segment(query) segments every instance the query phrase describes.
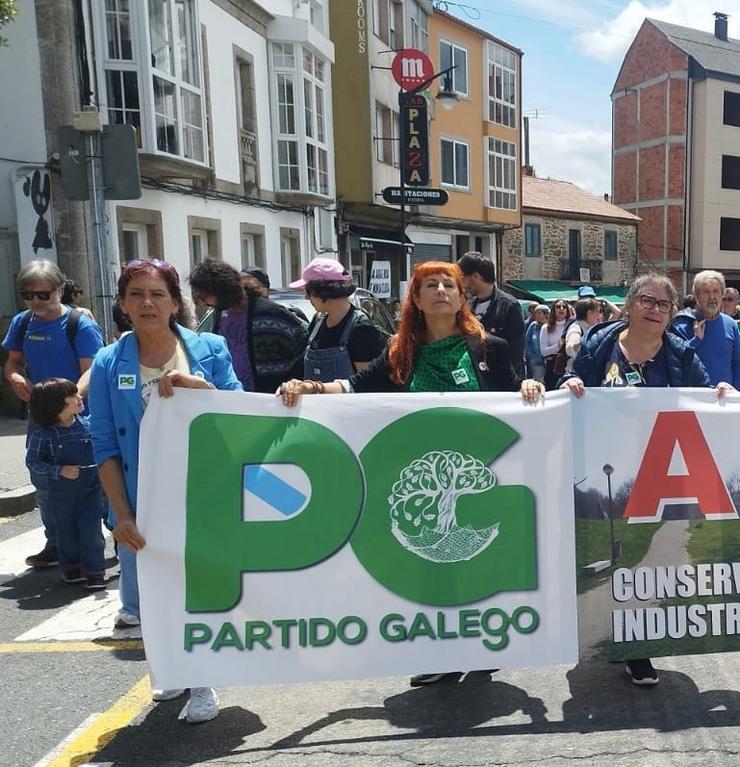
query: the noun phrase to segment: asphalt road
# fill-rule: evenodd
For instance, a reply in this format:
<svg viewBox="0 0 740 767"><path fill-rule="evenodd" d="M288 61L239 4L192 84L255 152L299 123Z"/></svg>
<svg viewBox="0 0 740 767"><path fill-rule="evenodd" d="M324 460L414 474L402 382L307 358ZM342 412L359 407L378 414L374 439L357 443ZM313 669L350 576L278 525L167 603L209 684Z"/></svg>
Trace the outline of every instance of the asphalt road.
<svg viewBox="0 0 740 767"><path fill-rule="evenodd" d="M109 767L170 767L263 764L278 767L359 765L373 767L512 765L587 765L597 767L740 765L740 673L735 654L657 660L662 682L654 689L635 688L617 664L583 663L572 669L562 667L503 671L492 675L476 673L426 689L410 689L406 677L278 687L220 689L222 712L216 720L192 727L178 718L186 698L151 705L143 655L135 636L116 637L110 629L114 602L60 583L58 570L16 573L11 569L39 533L34 512L0 523L0 767L80 767L94 764ZM98 613L91 640L69 630L71 610L81 626Z"/></svg>

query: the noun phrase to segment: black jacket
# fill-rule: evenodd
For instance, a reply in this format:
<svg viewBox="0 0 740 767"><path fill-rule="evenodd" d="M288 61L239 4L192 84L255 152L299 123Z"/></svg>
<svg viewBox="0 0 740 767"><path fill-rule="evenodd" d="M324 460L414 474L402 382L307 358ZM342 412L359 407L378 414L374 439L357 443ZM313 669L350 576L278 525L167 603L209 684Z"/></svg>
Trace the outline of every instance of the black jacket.
<svg viewBox="0 0 740 767"><path fill-rule="evenodd" d="M523 378L524 372L523 362L524 354L524 322L519 302L514 297L495 287L491 297L491 302L486 312L480 319L487 334L502 338L508 343L511 351L512 363L517 375ZM474 298L470 303L470 308L475 313L476 304L484 302Z"/></svg>
<svg viewBox="0 0 740 767"><path fill-rule="evenodd" d="M292 378L303 378L303 358L308 339L307 325L287 308L269 299L248 295L247 314L247 347L255 382L255 391L272 394L282 382ZM221 313L216 311L212 332L217 333Z"/></svg>
<svg viewBox="0 0 740 767"><path fill-rule="evenodd" d="M522 381L513 368L509 346L503 339L487 335L483 344L475 338L467 338L468 351L476 373L481 391L518 391ZM352 376L349 382L356 393L383 393L407 391L409 382L413 376L413 369L406 384L400 385L391 381L391 369L387 349L364 370Z"/></svg>

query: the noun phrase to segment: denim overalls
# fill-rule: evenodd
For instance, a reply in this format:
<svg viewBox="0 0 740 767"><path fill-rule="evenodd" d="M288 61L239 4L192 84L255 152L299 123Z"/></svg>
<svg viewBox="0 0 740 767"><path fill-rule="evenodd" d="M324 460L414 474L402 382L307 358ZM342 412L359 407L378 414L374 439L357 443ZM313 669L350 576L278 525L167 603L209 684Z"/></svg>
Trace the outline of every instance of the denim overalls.
<svg viewBox="0 0 740 767"><path fill-rule="evenodd" d="M92 448L92 442L89 436L83 436L78 432L66 438L62 437L51 444L53 463L58 466L72 465L81 467L77 480L69 480L62 477L49 479L49 507L55 519L57 552L62 571L67 571L79 568L84 575L105 573L104 555L105 543L101 526L107 508L104 499Z"/></svg>
<svg viewBox="0 0 740 767"><path fill-rule="evenodd" d="M361 318L357 310L351 309L352 315L347 322L340 337L339 346L325 349L316 349L311 346L324 324L326 316L321 316L317 321L309 337L304 359L304 375L307 379L325 382L331 382L337 379L348 379L356 372L348 351L348 343L352 333Z"/></svg>

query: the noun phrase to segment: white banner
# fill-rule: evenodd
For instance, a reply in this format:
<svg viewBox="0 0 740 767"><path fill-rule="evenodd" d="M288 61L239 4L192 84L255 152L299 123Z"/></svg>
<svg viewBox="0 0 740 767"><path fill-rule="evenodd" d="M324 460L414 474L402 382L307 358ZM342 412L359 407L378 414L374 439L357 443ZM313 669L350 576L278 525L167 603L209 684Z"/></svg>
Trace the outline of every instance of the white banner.
<svg viewBox="0 0 740 767"><path fill-rule="evenodd" d="M379 261L377 260L372 262L369 289L377 298L388 299L391 297L391 265L390 261Z"/></svg>
<svg viewBox="0 0 740 767"><path fill-rule="evenodd" d="M137 520L148 543L138 556L144 641L155 687L267 684L568 663L577 660L577 642L573 540L574 536L569 394L550 394L545 406L527 407L516 394L429 394L308 396L292 411L269 395L178 390L172 400L152 399L142 426Z"/></svg>

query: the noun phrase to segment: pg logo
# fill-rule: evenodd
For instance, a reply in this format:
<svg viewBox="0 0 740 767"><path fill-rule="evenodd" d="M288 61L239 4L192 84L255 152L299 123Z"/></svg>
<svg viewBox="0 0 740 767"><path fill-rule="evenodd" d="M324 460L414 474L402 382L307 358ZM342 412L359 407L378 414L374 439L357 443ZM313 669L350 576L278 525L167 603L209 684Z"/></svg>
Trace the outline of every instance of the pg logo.
<svg viewBox="0 0 740 767"><path fill-rule="evenodd" d="M535 497L526 485L499 485L492 465L519 437L505 422L485 413L459 408L434 408L411 413L387 425L356 455L341 437L323 425L303 418L202 414L190 425L186 525L186 609L190 612L229 611L241 598L242 573L300 570L322 563L348 543L364 569L380 584L401 597L428 605L451 606L475 602L501 591L536 589Z"/></svg>

